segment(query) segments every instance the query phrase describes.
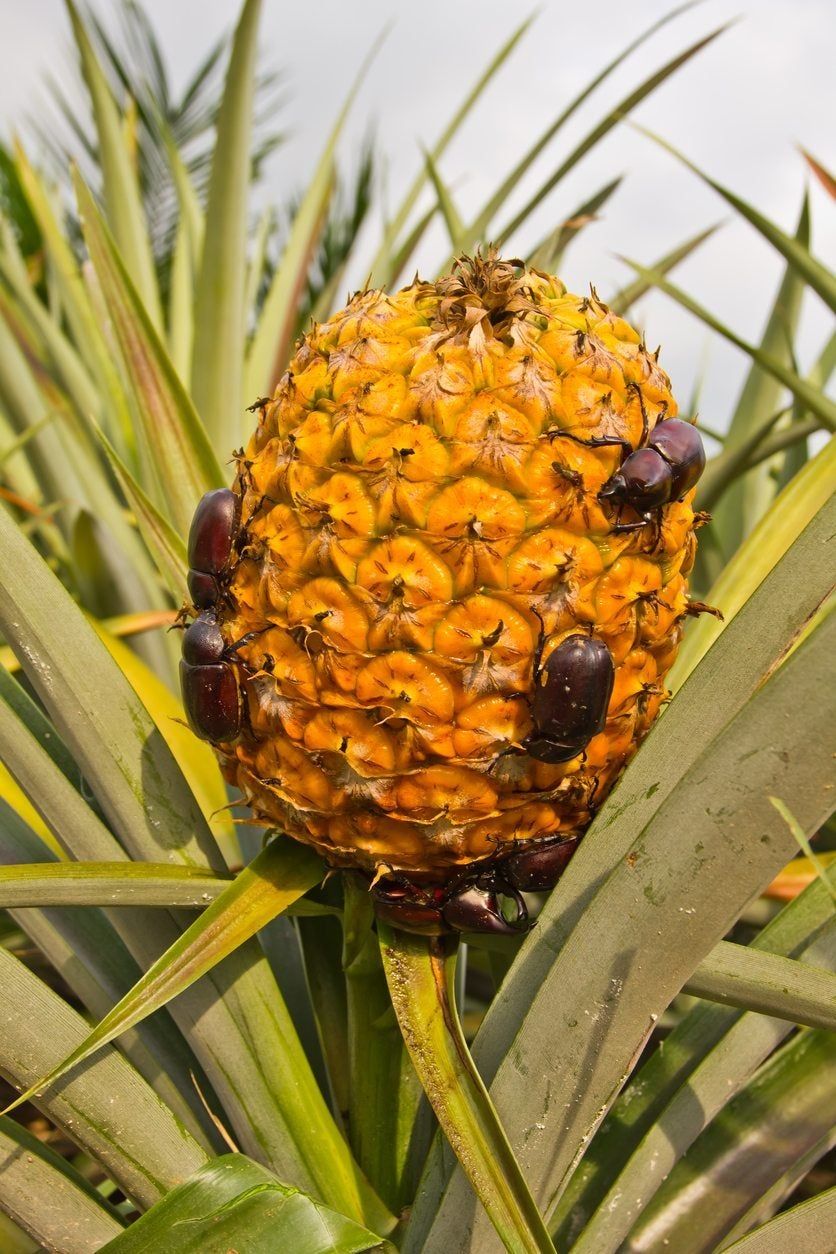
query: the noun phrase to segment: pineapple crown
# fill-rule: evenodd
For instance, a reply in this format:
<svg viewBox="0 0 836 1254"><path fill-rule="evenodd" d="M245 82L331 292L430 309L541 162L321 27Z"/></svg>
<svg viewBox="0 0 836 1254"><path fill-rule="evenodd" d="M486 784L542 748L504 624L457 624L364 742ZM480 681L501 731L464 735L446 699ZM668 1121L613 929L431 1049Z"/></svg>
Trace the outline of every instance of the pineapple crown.
<svg viewBox="0 0 836 1254"><path fill-rule="evenodd" d="M494 245L489 245L484 256L478 249L474 256L462 256L455 261L451 272L434 285L439 300L438 319L450 333L465 332L470 340L487 338L505 330L511 321L537 309L531 298L526 263L518 259L502 259Z"/></svg>

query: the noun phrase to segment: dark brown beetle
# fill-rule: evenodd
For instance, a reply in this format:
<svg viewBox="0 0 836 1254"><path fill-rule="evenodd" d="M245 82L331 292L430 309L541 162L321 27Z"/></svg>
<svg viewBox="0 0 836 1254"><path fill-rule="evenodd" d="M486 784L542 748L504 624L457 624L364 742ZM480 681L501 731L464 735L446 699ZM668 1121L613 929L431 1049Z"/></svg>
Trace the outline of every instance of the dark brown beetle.
<svg viewBox="0 0 836 1254"><path fill-rule="evenodd" d="M199 610L215 606L225 590L225 583L240 525L240 499L231 489L218 489L206 493L199 502L190 527L188 546L188 590L194 606Z"/></svg>
<svg viewBox="0 0 836 1254"><path fill-rule="evenodd" d="M588 635L576 634L564 638L542 667L535 661L535 685L532 707L534 730L524 743L525 751L537 760L553 764L567 761L581 753L592 738L603 730L614 681L614 667L610 651L602 641Z"/></svg>
<svg viewBox="0 0 836 1254"><path fill-rule="evenodd" d="M580 841L580 835L569 838L548 839L538 843L532 847L510 855L501 865L501 874L508 884L520 891L543 891L554 887L574 854Z"/></svg>
<svg viewBox="0 0 836 1254"><path fill-rule="evenodd" d="M635 530L651 520L651 513L672 501L679 500L696 484L705 466L705 454L700 435L694 426L680 419L668 419L658 424L650 434L647 446L631 453L599 492L599 499L612 501L619 507L630 506L641 516L641 522L623 524L617 519L615 531Z"/></svg>
<svg viewBox="0 0 836 1254"><path fill-rule="evenodd" d="M422 935L438 935L457 931L508 936L519 935L528 929L528 913L524 902L517 891L509 886L491 869L487 874L474 869L474 874L458 880L447 888L422 889L405 878L380 880L371 888L377 917L401 931ZM497 889L511 895L515 901L516 917L513 922L507 921L500 910Z"/></svg>
<svg viewBox="0 0 836 1254"><path fill-rule="evenodd" d="M198 737L216 744L234 740L242 729L243 697L237 673L229 659L232 653L258 633L251 633L230 647L225 644L217 619L217 605L226 592L229 571L240 526L240 499L230 489L219 489L205 493L198 505L190 529L188 545L188 588L193 604L201 613L184 632L180 673L183 702L189 725Z"/></svg>
<svg viewBox="0 0 836 1254"><path fill-rule="evenodd" d="M198 737L216 743L233 741L240 733L242 716L242 695L237 673L227 659L229 651L224 641L214 610L205 609L184 633L180 666L181 692L189 725Z"/></svg>

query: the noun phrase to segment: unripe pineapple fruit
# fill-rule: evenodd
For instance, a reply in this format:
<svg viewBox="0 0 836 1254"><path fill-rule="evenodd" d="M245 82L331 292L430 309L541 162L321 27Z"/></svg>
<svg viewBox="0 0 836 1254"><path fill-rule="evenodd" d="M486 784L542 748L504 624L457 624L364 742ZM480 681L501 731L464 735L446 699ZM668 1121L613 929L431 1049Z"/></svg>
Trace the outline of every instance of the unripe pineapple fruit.
<svg viewBox="0 0 836 1254"><path fill-rule="evenodd" d="M549 839L578 837L656 717L688 607L685 578L694 558L693 469L683 469L661 440L653 461L653 432L677 414L668 378L636 332L597 298L569 295L558 279L490 254L463 260L439 283L416 282L394 295L366 289L302 340L272 399L261 402L258 426L238 461L236 534L213 606L243 700L240 734L217 747L229 782L238 785L258 819L316 847L330 864L441 885L461 878L462 868ZM583 661L590 638L615 680L602 679L600 730L565 741L549 714L551 699L578 705L548 659L571 637ZM640 483L625 460L636 450L668 477L660 491Z"/></svg>

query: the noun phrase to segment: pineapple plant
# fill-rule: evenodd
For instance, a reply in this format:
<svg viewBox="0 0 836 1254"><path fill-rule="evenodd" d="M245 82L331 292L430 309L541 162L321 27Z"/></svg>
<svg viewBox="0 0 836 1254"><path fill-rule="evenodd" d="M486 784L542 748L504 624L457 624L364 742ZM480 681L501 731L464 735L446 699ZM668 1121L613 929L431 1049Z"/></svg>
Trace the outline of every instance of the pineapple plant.
<svg viewBox="0 0 836 1254"><path fill-rule="evenodd" d="M806 197L794 239L717 183L711 185L768 240L787 267L761 344L749 344L672 283L669 272L709 238L703 230L616 292L573 298L555 278L567 248L618 189L618 179L591 193L539 243L524 239L527 219L599 139L717 36L699 38L608 111L507 224L494 219L569 117L660 24L642 33L536 138L481 211L465 219L442 176L447 144L526 31L515 31L440 137L383 232L367 288L334 313L360 214L341 208L333 134L283 236L265 220L248 230L259 0L246 0L231 49L210 172L179 149L142 68L135 83L106 31L67 2L99 140L73 185L55 189L19 145L4 163L0 218L0 954L0 1249L18 1254L400 1251L404 1254L659 1251L705 1254L733 1246L810 1249L836 1225L828 1160L836 1126L833 859L795 859L780 908L763 890L833 812L832 568L836 410L825 389L836 360L832 338L805 374L796 318L808 290L836 309L832 276L811 250ZM753 359L726 435L699 422L715 451L705 467L698 428L677 414L667 378L637 330L636 300L655 286ZM443 220L450 242L433 280L398 289L430 222ZM175 238L148 221L152 172L178 195ZM132 4L129 41L160 81L161 54Z"/></svg>
<svg viewBox="0 0 836 1254"><path fill-rule="evenodd" d="M233 492L211 494L197 512L190 550L192 595L202 612L184 636L183 695L197 732L218 743L226 779L240 790L260 821L314 846L330 866L365 870L383 914L418 931L443 925L509 932L492 890L496 884L515 894L520 924L527 914L518 890L552 886L586 826L657 715L689 607L686 580L695 552L693 489L705 461L699 436L679 418L668 378L636 332L597 297L571 296L559 280L490 251L462 260L437 283L417 281L394 295L366 289L299 343L272 399L258 402L258 427L241 453ZM229 727L212 704L231 707Z"/></svg>

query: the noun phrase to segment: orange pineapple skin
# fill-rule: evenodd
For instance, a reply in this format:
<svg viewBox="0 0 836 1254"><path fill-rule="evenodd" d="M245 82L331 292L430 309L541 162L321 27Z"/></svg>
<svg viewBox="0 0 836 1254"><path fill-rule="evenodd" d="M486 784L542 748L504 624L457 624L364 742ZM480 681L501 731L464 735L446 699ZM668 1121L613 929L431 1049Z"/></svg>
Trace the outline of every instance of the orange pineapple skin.
<svg viewBox="0 0 836 1254"><path fill-rule="evenodd" d="M442 883L471 863L525 847L527 842L582 833L658 713L688 607L686 576L695 555L693 493L658 510L652 524L618 534L613 509L597 499L601 487L658 423L678 413L667 376L633 329L596 298L570 295L557 278L499 263L493 275L464 270L438 284L417 282L394 295L366 289L302 340L272 399L262 403L257 429L237 461L241 516L237 561L219 618L228 645L260 632L232 655L245 693L246 727L236 743L218 747L226 778L239 787L257 819L317 848L330 864ZM611 651L616 676L605 727L575 758L553 766L525 753L535 669L566 636L580 631L600 638ZM584 443L604 437L630 445Z"/></svg>

